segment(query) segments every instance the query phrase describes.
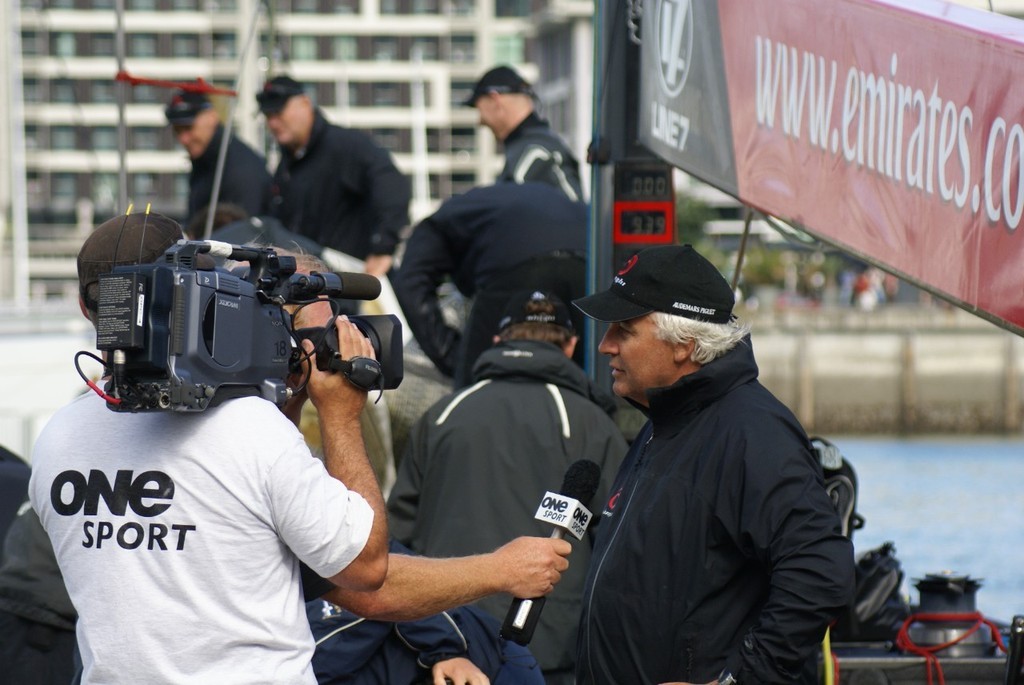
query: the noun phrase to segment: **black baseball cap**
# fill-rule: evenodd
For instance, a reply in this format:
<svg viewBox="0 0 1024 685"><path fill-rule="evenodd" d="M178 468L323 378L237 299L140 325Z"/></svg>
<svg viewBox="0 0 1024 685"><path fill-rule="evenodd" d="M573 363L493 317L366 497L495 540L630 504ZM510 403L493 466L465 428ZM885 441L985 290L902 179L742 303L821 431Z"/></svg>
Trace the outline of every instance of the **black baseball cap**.
<svg viewBox="0 0 1024 685"><path fill-rule="evenodd" d="M524 290L513 295L508 302L498 326L499 334L512 325L523 323L544 323L557 325L566 329L571 333L575 333L569 310L565 303L555 294L539 290Z"/></svg>
<svg viewBox="0 0 1024 685"><path fill-rule="evenodd" d="M575 300L573 304L591 318L605 322L617 322L635 318L657 311L711 323L726 323L732 320L732 311L735 301L733 290L717 268L701 255L690 245L673 245L647 248L629 258L615 276L610 287L605 291Z"/></svg>
<svg viewBox="0 0 1024 685"><path fill-rule="evenodd" d="M281 111L292 96L305 94L302 84L287 76L277 76L265 82L261 91L256 96L260 111L264 114L274 114Z"/></svg>
<svg viewBox="0 0 1024 685"><path fill-rule="evenodd" d="M470 107L474 107L478 99L485 94L492 93L506 94L511 93L518 93L533 96L534 92L529 83L511 67L505 66L499 66L488 71L477 81L470 96L465 100L463 104Z"/></svg>
<svg viewBox="0 0 1024 685"><path fill-rule="evenodd" d="M190 91L178 90L173 95L165 110L165 115L169 123L176 126L188 126L192 124L199 113L204 110L212 108L212 104L205 94Z"/></svg>

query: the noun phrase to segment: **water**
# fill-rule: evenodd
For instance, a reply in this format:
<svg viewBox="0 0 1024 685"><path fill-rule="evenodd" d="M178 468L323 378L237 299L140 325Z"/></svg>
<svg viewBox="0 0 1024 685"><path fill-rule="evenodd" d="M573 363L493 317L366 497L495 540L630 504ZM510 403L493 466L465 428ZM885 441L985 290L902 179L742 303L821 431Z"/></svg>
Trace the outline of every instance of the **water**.
<svg viewBox="0 0 1024 685"><path fill-rule="evenodd" d="M948 570L983 580L976 596L978 610L990 618L1007 622L1015 615L1024 614L1024 439L942 436L925 438L831 438L856 470L859 488L858 510L866 519L865 527L853 534L857 555L888 541L893 541L905 574L904 591L915 604L920 598L913 581L927 574Z"/></svg>

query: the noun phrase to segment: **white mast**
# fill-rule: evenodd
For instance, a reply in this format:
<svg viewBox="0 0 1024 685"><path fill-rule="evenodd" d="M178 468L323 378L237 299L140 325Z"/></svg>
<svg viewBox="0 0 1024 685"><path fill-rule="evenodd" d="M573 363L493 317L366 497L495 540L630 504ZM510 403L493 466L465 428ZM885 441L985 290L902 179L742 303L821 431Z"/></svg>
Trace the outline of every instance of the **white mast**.
<svg viewBox="0 0 1024 685"><path fill-rule="evenodd" d="M14 302L19 308L28 306L29 296L29 266L25 138L24 133L24 111L20 30L20 0L11 0L6 8L8 33L8 54L7 85L9 96L8 132L10 169L9 174L9 191L10 223L12 230L12 246L11 265L13 297ZM3 244L6 227L6 220L0 226L0 250ZM0 292L5 284L0 284Z"/></svg>

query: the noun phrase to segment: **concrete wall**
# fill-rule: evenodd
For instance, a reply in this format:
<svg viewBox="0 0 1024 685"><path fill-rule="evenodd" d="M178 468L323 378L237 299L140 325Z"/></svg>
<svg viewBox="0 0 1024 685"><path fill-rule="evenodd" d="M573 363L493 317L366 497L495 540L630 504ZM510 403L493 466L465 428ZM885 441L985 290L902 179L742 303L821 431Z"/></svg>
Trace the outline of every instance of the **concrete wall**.
<svg viewBox="0 0 1024 685"><path fill-rule="evenodd" d="M754 346L764 384L794 411L809 433L1021 433L1024 429L1021 399L1024 392L1024 338L993 328L987 330L814 332L786 331L754 332Z"/></svg>

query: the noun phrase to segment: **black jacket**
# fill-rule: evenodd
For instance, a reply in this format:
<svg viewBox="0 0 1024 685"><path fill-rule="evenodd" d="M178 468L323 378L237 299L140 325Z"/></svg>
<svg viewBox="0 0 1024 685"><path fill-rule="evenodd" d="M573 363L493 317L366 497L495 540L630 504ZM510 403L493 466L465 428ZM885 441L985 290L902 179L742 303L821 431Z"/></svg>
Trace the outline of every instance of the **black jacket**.
<svg viewBox="0 0 1024 685"><path fill-rule="evenodd" d="M473 364L481 352L490 347L507 300L516 291L532 288L554 290L564 301L585 294L585 253L587 237L587 205L569 200L555 188L542 183L515 184L506 182L474 189L449 199L433 214L418 224L407 243L403 263L392 283L412 333L427 356L448 376L458 375L456 386L468 383ZM443 315L437 290L448 277L467 298L476 298L464 337L463 331L448 324ZM577 258L573 264L570 259L552 258L552 265L540 264L531 270L530 261L554 254Z"/></svg>
<svg viewBox="0 0 1024 685"><path fill-rule="evenodd" d="M587 506L593 508L602 502L627 446L620 431L608 414L614 407L613 399L593 386L581 369L567 359L560 349L547 342L518 340L503 343L482 354L476 365L477 384L437 401L414 425L388 501L390 534L427 556L450 556L487 552L522 534L548 535L552 530L532 518L546 490L557 491L570 464L584 457L598 463L603 473L598 493ZM590 536L575 544L569 568L547 601L530 648L545 670L572 669L582 587L590 554ZM511 600L503 595L483 599L477 604L501 621Z"/></svg>
<svg viewBox="0 0 1024 685"><path fill-rule="evenodd" d="M242 207L251 216L258 216L266 213L271 177L267 169L265 159L235 136L231 136L225 158L217 204L231 203ZM215 177L216 167L224 132L223 126L219 126L203 154L197 159L193 160L189 180L188 216L190 220L210 204Z"/></svg>
<svg viewBox="0 0 1024 685"><path fill-rule="evenodd" d="M274 175L270 211L287 229L308 237L325 247L329 247L361 259L371 255L390 255L394 253L402 230L409 224L410 183L393 164L390 154L363 132L331 125L317 109L309 143L297 153L282 149L280 161Z"/></svg>
<svg viewBox="0 0 1024 685"><path fill-rule="evenodd" d="M523 122L507 136L504 142L506 162L498 180L520 183L534 181L543 182L560 189L570 200L579 201L583 200L580 178L579 163L566 144L550 127L546 121L531 113Z"/></svg>
<svg viewBox="0 0 1024 685"><path fill-rule="evenodd" d="M852 596L854 581L853 543L841 535L838 516L824 490L821 472L805 433L791 413L757 381L757 368L748 337L730 352L669 387L648 391L650 420L637 437L617 477L604 511L584 596L577 664L578 685L626 683L709 682L727 668L741 684L813 683L817 650L827 625Z"/></svg>

